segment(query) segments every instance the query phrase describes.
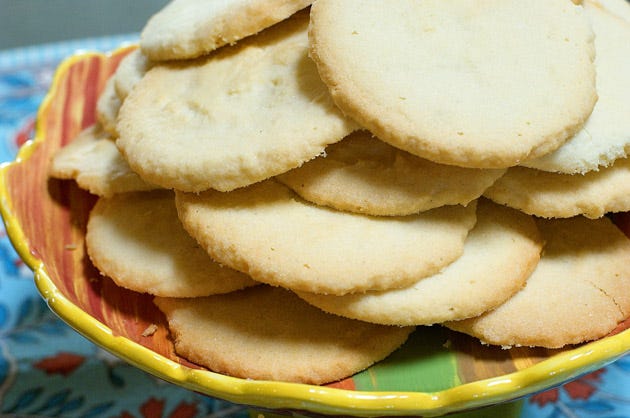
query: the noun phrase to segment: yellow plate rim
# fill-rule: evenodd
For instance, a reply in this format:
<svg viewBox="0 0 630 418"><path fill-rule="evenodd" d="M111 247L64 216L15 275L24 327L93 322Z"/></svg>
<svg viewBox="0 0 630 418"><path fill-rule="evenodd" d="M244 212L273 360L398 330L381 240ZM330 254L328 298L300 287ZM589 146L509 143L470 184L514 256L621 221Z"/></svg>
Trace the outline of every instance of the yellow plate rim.
<svg viewBox="0 0 630 418"><path fill-rule="evenodd" d="M304 410L327 414L351 414L359 416L378 415L417 415L432 416L490 405L519 398L563 383L580 375L607 365L630 351L630 329L558 354L525 369L497 377L467 383L437 392L405 392L359 391L292 383L240 379L204 370L192 369L168 359L133 341L114 335L111 329L68 300L59 290L49 276L42 261L31 253L28 242L12 208L12 204L5 175L11 167L25 162L47 135L38 121L35 130L35 137L20 148L15 160L0 166L0 210L8 236L20 257L33 271L37 289L52 311L83 336L133 365L158 377L191 390L233 402L266 408ZM59 65L48 92L37 113L37 121L45 119L51 99L57 92L62 76L76 62L95 56L106 58L134 47L128 46L108 53L88 52L70 56Z"/></svg>

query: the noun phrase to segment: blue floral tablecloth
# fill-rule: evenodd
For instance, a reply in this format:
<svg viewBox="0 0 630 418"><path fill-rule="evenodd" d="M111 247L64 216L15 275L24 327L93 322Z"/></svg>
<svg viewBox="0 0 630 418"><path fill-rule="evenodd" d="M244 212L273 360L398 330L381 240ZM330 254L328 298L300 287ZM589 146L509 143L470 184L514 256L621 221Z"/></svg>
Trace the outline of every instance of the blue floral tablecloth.
<svg viewBox="0 0 630 418"><path fill-rule="evenodd" d="M137 369L114 357L85 339L56 317L41 299L34 285L31 272L19 259L6 236L4 228L0 226L0 417L44 416L49 417L163 417L176 418L209 417L243 417L263 415L246 407L206 397L165 382ZM93 39L0 51L0 163L12 160L21 144L32 136L36 111L48 88L57 65L64 58L80 50L95 50L106 51L136 40L135 34ZM534 395L512 404L478 411L465 416L485 417L502 416L547 418L600 417L613 418L630 417L630 356L626 356L611 365L558 388Z"/></svg>

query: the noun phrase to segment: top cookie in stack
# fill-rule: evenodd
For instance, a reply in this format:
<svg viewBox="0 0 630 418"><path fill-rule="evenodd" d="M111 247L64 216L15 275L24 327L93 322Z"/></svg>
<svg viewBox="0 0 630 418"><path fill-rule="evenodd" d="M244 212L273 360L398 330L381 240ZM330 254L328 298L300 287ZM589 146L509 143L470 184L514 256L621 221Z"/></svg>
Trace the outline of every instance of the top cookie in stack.
<svg viewBox="0 0 630 418"><path fill-rule="evenodd" d="M474 168L504 168L547 153L558 147L580 128L591 113L596 100L593 33L582 8L564 0L521 2L517 0L449 1L436 0L379 2L321 0L314 3L311 14L310 50L322 78L329 87L336 103L343 111L384 141L417 155L437 162Z"/></svg>

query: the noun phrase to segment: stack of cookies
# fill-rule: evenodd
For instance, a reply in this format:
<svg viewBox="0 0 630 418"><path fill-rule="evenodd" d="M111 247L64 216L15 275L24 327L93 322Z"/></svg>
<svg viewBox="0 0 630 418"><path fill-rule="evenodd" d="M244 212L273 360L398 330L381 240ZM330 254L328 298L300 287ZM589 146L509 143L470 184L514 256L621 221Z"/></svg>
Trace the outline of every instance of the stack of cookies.
<svg viewBox="0 0 630 418"><path fill-rule="evenodd" d="M79 186L101 197L91 213L85 242L92 264L122 287L155 295L155 304L165 313L178 354L217 372L240 377L321 384L345 378L382 359L401 346L416 326L440 324L494 345L560 347L603 337L629 316L630 241L604 214L630 210L630 100L630 6L623 0L573 2L569 0L397 1L322 0L201 2L197 0L175 0L151 18L143 30L139 48L125 57L101 94L96 111L99 120L53 158L50 176L75 180Z"/></svg>

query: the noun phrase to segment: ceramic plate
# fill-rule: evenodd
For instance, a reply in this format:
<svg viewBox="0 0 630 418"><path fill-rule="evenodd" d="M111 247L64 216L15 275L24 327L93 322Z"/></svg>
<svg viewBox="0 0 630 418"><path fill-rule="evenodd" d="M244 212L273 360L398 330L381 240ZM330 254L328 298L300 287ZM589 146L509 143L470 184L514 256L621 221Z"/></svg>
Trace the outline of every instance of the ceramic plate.
<svg viewBox="0 0 630 418"><path fill-rule="evenodd" d="M49 179L47 175L50 159L55 151L74 138L79 131L95 122L95 102L107 79L130 48L107 55L85 54L67 59L59 68L50 91L39 111L35 138L21 149L15 162L3 166L0 180L1 208L8 233L19 254L33 270L37 287L50 308L85 337L136 366L168 381L205 394L230 401L269 409L306 411L313 413L359 415L438 415L512 400L559 384L612 362L630 349L630 332L624 323L611 335L594 342L562 350L532 349L523 348L508 350L483 346L473 339L439 327L419 327L404 346L388 358L365 371L343 381L323 386L239 379L211 372L178 357L168 336L165 319L152 303L150 297L117 287L110 279L101 276L88 260L84 248L84 236L87 216L96 198L77 188L74 182ZM622 230L630 231L630 216L622 214L615 219ZM143 336L143 332L154 323L158 330L150 336Z"/></svg>

